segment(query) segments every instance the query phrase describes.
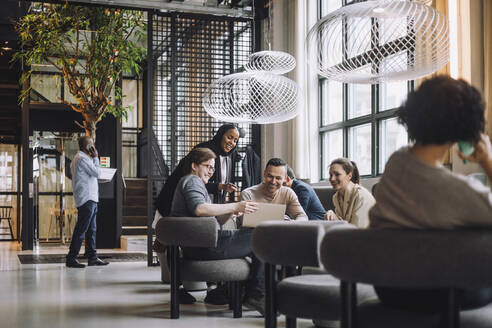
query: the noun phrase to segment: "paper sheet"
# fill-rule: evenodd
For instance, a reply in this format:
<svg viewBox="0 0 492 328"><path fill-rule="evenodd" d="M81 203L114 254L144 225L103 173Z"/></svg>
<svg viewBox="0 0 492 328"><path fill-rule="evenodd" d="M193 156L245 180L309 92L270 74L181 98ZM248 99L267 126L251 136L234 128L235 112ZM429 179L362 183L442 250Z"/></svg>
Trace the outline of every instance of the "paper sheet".
<svg viewBox="0 0 492 328"><path fill-rule="evenodd" d="M103 183L110 182L113 178L114 174L116 173L117 169L113 168L100 168L100 173L98 178L98 182Z"/></svg>

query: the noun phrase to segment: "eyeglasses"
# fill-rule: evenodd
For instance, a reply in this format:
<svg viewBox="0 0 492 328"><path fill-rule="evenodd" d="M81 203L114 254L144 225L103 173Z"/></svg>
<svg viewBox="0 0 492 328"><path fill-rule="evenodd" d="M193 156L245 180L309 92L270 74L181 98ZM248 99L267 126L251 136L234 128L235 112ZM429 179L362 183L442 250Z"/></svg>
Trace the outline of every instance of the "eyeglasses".
<svg viewBox="0 0 492 328"><path fill-rule="evenodd" d="M202 166L206 167L209 171L214 172L215 170L215 166L213 165L199 164Z"/></svg>

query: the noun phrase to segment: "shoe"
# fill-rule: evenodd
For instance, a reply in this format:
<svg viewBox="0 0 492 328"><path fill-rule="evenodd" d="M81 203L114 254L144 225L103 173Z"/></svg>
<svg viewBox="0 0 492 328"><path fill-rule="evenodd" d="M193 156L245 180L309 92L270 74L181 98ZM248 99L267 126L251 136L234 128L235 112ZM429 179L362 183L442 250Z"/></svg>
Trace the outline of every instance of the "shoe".
<svg viewBox="0 0 492 328"><path fill-rule="evenodd" d="M204 302L208 304L219 305L224 305L229 304L229 299L227 291L227 286L225 285L219 285L217 288L207 291L206 298L205 296Z"/></svg>
<svg viewBox="0 0 492 328"><path fill-rule="evenodd" d="M193 304L196 302L196 298L189 293L183 288L179 288L181 289L178 289L178 298L179 304Z"/></svg>
<svg viewBox="0 0 492 328"><path fill-rule="evenodd" d="M86 265L81 263L76 259L67 259L66 262L66 267L73 268L85 268Z"/></svg>
<svg viewBox="0 0 492 328"><path fill-rule="evenodd" d="M246 296L243 302L243 305L249 308L253 309L257 311L262 315L260 316L264 316L265 310L265 298L264 294L258 293L252 293L254 294L246 295Z"/></svg>
<svg viewBox="0 0 492 328"><path fill-rule="evenodd" d="M89 260L88 262L88 266L104 266L109 264L109 262L104 261L99 258L95 258L97 259Z"/></svg>

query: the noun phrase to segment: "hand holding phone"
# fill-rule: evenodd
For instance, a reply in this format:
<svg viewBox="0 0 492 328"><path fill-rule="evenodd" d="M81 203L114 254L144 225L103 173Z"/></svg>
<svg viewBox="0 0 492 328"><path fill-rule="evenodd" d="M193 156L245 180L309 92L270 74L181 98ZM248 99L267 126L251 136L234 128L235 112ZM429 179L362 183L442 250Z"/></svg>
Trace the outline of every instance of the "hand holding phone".
<svg viewBox="0 0 492 328"><path fill-rule="evenodd" d="M92 144L88 144L86 147L87 151L89 152L90 156L94 158L97 157L98 157L98 153L96 149Z"/></svg>
<svg viewBox="0 0 492 328"><path fill-rule="evenodd" d="M463 155L468 156L472 155L474 153L475 149L474 145L472 142L466 141L458 141L458 146L459 150ZM466 159L462 159L464 164L468 163Z"/></svg>

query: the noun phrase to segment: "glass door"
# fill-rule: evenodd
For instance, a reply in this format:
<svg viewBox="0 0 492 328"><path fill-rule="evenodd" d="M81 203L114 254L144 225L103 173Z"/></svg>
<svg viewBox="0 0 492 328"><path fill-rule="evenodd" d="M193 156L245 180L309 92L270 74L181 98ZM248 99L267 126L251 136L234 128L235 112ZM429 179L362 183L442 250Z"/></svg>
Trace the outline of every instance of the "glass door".
<svg viewBox="0 0 492 328"><path fill-rule="evenodd" d="M3 212L10 217L10 220L1 220L0 225L0 241L5 241L18 240L20 233L20 215L18 215L20 206L19 205L20 199L18 191L19 149L18 145L10 144L0 144L0 206L8 210Z"/></svg>
<svg viewBox="0 0 492 328"><path fill-rule="evenodd" d="M78 145L77 140L80 135L76 133L61 133L41 131L35 131L33 135L34 142L33 161L33 187L34 209L34 233L35 243L69 243L76 221L77 211L73 198L70 167L71 162L78 151Z"/></svg>

